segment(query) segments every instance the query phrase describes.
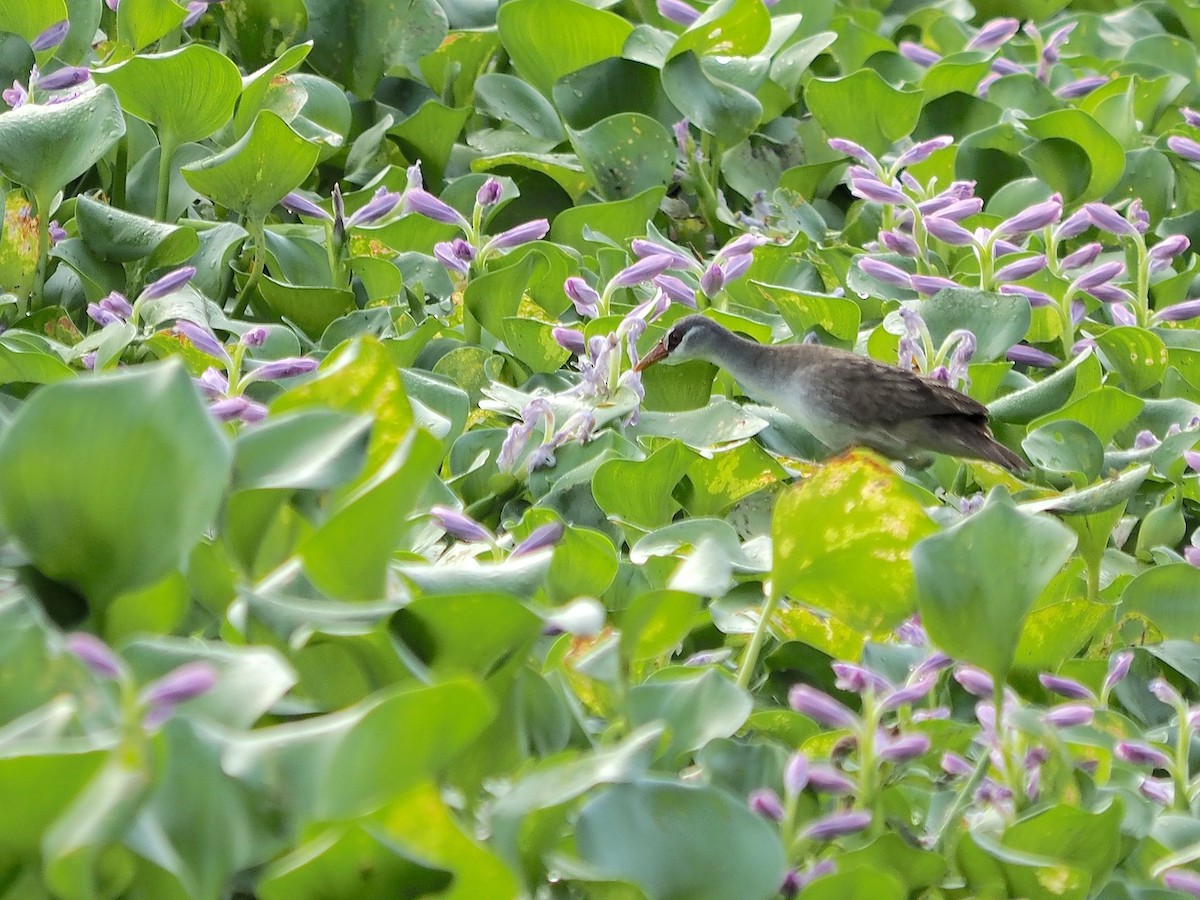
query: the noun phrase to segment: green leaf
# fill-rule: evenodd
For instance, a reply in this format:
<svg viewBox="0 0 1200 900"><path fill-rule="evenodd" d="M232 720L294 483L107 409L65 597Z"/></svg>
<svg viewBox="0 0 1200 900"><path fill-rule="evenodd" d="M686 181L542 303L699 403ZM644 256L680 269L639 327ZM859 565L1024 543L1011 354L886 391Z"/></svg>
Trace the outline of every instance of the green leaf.
<svg viewBox="0 0 1200 900"><path fill-rule="evenodd" d="M13 802L21 804L22 814L18 817L7 817L0 825L0 846L9 852L36 853L47 830L60 815L67 811L110 755L110 748L94 746L79 739L68 742L60 740L54 748L9 748L0 759L0 791Z"/></svg>
<svg viewBox="0 0 1200 900"><path fill-rule="evenodd" d="M677 441L670 441L642 461L613 459L601 464L592 478L592 491L597 503L603 511L639 529L649 529L667 524L680 505L670 496L673 488L697 457L696 453ZM638 490L632 491L628 488L632 484L638 485Z"/></svg>
<svg viewBox="0 0 1200 900"><path fill-rule="evenodd" d="M633 663L656 658L678 647L693 628L702 601L699 596L681 591L663 590L639 594L625 611L621 619L621 645L623 654Z"/></svg>
<svg viewBox="0 0 1200 900"><path fill-rule="evenodd" d="M41 207L47 206L54 194L71 181L87 172L125 133L125 124L116 95L110 87L102 86L75 98L54 104L25 104L0 116L0 170L5 176L29 189Z"/></svg>
<svg viewBox="0 0 1200 900"><path fill-rule="evenodd" d="M187 15L187 8L171 0L132 0L117 7L117 36L120 41L136 52L165 36L170 32L180 27Z"/></svg>
<svg viewBox="0 0 1200 900"><path fill-rule="evenodd" d="M919 90L905 90L894 88L873 69L861 69L851 74L837 78L814 78L805 88L805 99L814 117L829 136L853 140L875 154L882 154L901 138L911 134L917 123L922 104L923 92Z"/></svg>
<svg viewBox="0 0 1200 900"><path fill-rule="evenodd" d="M845 297L837 297L775 285L757 284L756 288L777 307L793 334L803 335L818 326L835 339L850 342L857 338L862 312L857 303Z"/></svg>
<svg viewBox="0 0 1200 900"><path fill-rule="evenodd" d="M1109 330L1095 337L1097 347L1109 367L1119 375L1127 388L1134 393L1142 393L1162 380L1168 364L1168 352L1161 338L1152 331L1132 326L1120 326Z"/></svg>
<svg viewBox="0 0 1200 900"><path fill-rule="evenodd" d="M1079 109L1062 109L1024 120L1023 126L1036 140L1021 152L1034 174L1063 195L1066 201L1085 201L1103 198L1119 181L1125 169L1125 153L1119 142L1091 116Z"/></svg>
<svg viewBox="0 0 1200 900"><path fill-rule="evenodd" d="M1048 517L1022 512L996 490L982 510L940 533L924 538L912 551L912 564L918 587L918 603L922 621L934 643L954 658L978 665L1003 682L1011 666L1023 623L1038 596L1067 560L1076 545L1076 536L1066 526ZM1008 576L1001 579L993 574L1002 561Z"/></svg>
<svg viewBox="0 0 1200 900"><path fill-rule="evenodd" d="M496 592L418 598L392 616L389 624L390 632L435 673L467 673L484 679L502 665L524 653L542 631L542 620L513 597Z"/></svg>
<svg viewBox="0 0 1200 900"><path fill-rule="evenodd" d="M183 175L189 185L222 206L241 213L252 221L262 222L268 213L287 193L300 185L313 169L319 155L319 149L295 133L282 118L272 112L265 110L257 116L251 129L238 141L217 155L183 167Z"/></svg>
<svg viewBox="0 0 1200 900"><path fill-rule="evenodd" d="M712 740L731 736L741 728L752 710L753 703L748 693L734 683L732 679L712 668L701 670L683 667L670 667L658 671L647 681L630 689L627 702L630 724L636 727L657 722L665 724L671 741L662 752L665 760L676 760L682 754L697 750Z"/></svg>
<svg viewBox="0 0 1200 900"><path fill-rule="evenodd" d="M210 136L229 122L242 89L241 77L236 65L223 54L200 44L190 44L180 49L165 53L138 55L114 66L94 71L94 79L113 87L125 111L153 125L158 133L163 146L173 151L180 143L198 141Z"/></svg>
<svg viewBox="0 0 1200 900"><path fill-rule="evenodd" d="M693 52L698 55L750 56L762 50L771 34L771 18L765 5L755 0L720 0L704 10L702 15L681 34L672 47L668 57L673 58L685 52Z"/></svg>
<svg viewBox="0 0 1200 900"><path fill-rule="evenodd" d="M623 200L583 205L566 209L553 219L550 235L552 241L573 248L582 254L596 253L596 243L588 238L587 232L601 233L614 241L622 242L645 233L646 222L654 215L665 193L663 187L649 189L633 197Z"/></svg>
<svg viewBox="0 0 1200 900"><path fill-rule="evenodd" d="M354 293L347 288L288 284L265 274L258 283L258 290L269 309L281 319L293 324L311 338L319 338L333 322L355 309Z"/></svg>
<svg viewBox="0 0 1200 900"><path fill-rule="evenodd" d="M617 200L630 197L652 188L668 185L674 173L677 153L673 139L664 126L644 115L634 113L610 116L581 132L570 131L572 145L587 168L601 196L608 200Z"/></svg>
<svg viewBox="0 0 1200 900"><path fill-rule="evenodd" d="M929 329L935 345L940 345L947 335L955 329L967 329L976 335L976 351L972 361L987 362L1004 358L1009 348L1024 338L1030 324L1031 313L1028 301L1019 295L1011 295L964 288L960 289L945 289L920 303L919 310Z"/></svg>
<svg viewBox="0 0 1200 900"><path fill-rule="evenodd" d="M888 631L912 614L914 605L913 569L908 558L916 543L936 530L914 494L897 473L874 454L856 451L825 464L816 474L786 491L778 500L772 522L773 559L772 588L776 595L794 594L805 603L828 612L856 630L872 633Z"/></svg>
<svg viewBox="0 0 1200 900"><path fill-rule="evenodd" d="M635 882L651 897L697 900L726 900L731 897L768 898L776 892L786 866L776 828L750 811L744 801L716 788L655 781L641 781L612 787L588 803L580 812L575 831L579 856L603 876Z"/></svg>
<svg viewBox="0 0 1200 900"><path fill-rule="evenodd" d="M1200 571L1184 562L1150 568L1136 576L1126 587L1122 595L1119 610L1122 615L1136 615L1145 617L1161 632L1164 638L1194 641L1200 638L1200 612L1195 601L1200 585Z"/></svg>
<svg viewBox="0 0 1200 900"><path fill-rule="evenodd" d="M175 226L139 216L80 195L76 200L76 223L82 239L99 258L113 262L124 263L149 257L148 268L175 266L190 258L199 249L200 243L197 232L190 228Z"/></svg>
<svg viewBox="0 0 1200 900"><path fill-rule="evenodd" d="M217 12L223 26L223 34L228 35L238 58L247 71L267 65L277 58L279 47L290 47L302 38L307 25L307 12L303 0L226 0L221 5L210 8L210 12Z"/></svg>
<svg viewBox="0 0 1200 900"><path fill-rule="evenodd" d="M434 0L305 0L308 16L308 35L315 41L309 60L313 67L350 90L363 100L371 98L378 83L390 66L415 62L421 57L437 48L447 33L446 15Z"/></svg>
<svg viewBox="0 0 1200 900"><path fill-rule="evenodd" d="M1104 449L1096 435L1084 425L1071 419L1057 419L1031 431L1022 442L1022 447L1034 465L1045 471L1068 475L1078 473L1089 483L1099 475L1104 463Z"/></svg>
<svg viewBox="0 0 1200 900"><path fill-rule="evenodd" d="M623 45L634 27L620 16L573 0L510 0L500 7L495 21L501 39L517 72L547 97L560 77L606 58L620 56ZM547 33L557 36L552 43L545 40Z"/></svg>
<svg viewBox="0 0 1200 900"><path fill-rule="evenodd" d="M665 92L672 103L699 129L714 136L722 149L732 148L749 136L759 124L763 111L762 105L755 96L739 87L711 75L703 66L700 57L689 51L674 57L662 68L662 82Z"/></svg>
<svg viewBox="0 0 1200 900"><path fill-rule="evenodd" d="M0 437L0 518L47 576L75 584L94 601L105 602L117 594L150 585L182 564L211 522L229 479L232 449L204 405L181 364L140 365L137 370L49 385L29 400ZM46 465L45 448L55 447L55 465Z"/></svg>
<svg viewBox="0 0 1200 900"><path fill-rule="evenodd" d="M1072 394L1081 368L1085 373L1088 367L1098 367L1094 354L1085 350L1060 369L1036 383L998 398L988 405L992 417L1008 422L1027 423L1062 406Z"/></svg>
<svg viewBox="0 0 1200 900"><path fill-rule="evenodd" d="M476 107L479 112L503 123L511 123L533 136L547 141L556 146L567 138L556 111L546 98L530 85L513 75L498 73L486 73L478 78L474 83Z"/></svg>
<svg viewBox="0 0 1200 900"><path fill-rule="evenodd" d="M348 482L362 470L366 457L371 418L322 409L309 409L272 417L258 427L241 432L235 443L233 486L235 490L258 489L328 489Z"/></svg>

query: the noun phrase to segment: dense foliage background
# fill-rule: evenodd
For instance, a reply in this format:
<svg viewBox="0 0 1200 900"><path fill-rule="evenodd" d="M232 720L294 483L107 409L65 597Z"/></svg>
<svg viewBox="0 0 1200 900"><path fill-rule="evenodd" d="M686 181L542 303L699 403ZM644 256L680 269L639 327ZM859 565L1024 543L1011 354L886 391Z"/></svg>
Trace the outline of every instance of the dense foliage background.
<svg viewBox="0 0 1200 900"><path fill-rule="evenodd" d="M1200 7L1190 0L957 0L895 4L849 0L223 0L0 0L1 170L0 301L0 898L581 898L1200 897L1199 750L1200 538L1196 538L1200 427L1200 212ZM740 398L734 381L704 361L632 371L669 324L696 309L764 343L811 339L916 368L989 404L996 436L1031 461L1026 474L942 457L924 471L857 451L831 460L797 422Z"/></svg>

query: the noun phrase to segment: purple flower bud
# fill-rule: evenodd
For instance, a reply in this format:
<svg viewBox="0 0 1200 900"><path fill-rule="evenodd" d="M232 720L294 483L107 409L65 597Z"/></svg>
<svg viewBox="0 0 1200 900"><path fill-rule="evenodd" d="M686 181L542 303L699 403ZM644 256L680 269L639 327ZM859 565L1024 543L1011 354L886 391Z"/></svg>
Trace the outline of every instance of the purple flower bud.
<svg viewBox="0 0 1200 900"><path fill-rule="evenodd" d="M67 636L65 643L66 649L86 665L93 673L106 678L119 678L122 672L122 665L120 660L107 644L94 635L82 632L76 632Z"/></svg>
<svg viewBox="0 0 1200 900"><path fill-rule="evenodd" d="M860 832L870 826L872 818L870 813L862 810L834 813L818 819L812 820L800 835L804 838L816 841L828 841L840 837Z"/></svg>
<svg viewBox="0 0 1200 900"><path fill-rule="evenodd" d="M1188 869L1176 868L1163 874L1162 879L1164 886L1171 890L1193 897L1200 898L1200 874Z"/></svg>
<svg viewBox="0 0 1200 900"><path fill-rule="evenodd" d="M783 780L785 790L790 797L799 794L807 785L809 781L809 762L807 756L799 752L795 752L790 756L784 771Z"/></svg>
<svg viewBox="0 0 1200 900"><path fill-rule="evenodd" d="M1055 90L1055 95L1062 99L1076 99L1087 95L1107 84L1109 79L1103 76L1087 76L1070 82Z"/></svg>
<svg viewBox="0 0 1200 900"><path fill-rule="evenodd" d="M25 105L29 99L29 95L25 87L18 82L14 80L12 88L6 89L0 94L6 104L12 108L18 108Z"/></svg>
<svg viewBox="0 0 1200 900"><path fill-rule="evenodd" d="M983 670L973 666L961 665L954 670L953 677L965 690L978 697L989 698L993 695L994 682L991 676Z"/></svg>
<svg viewBox="0 0 1200 900"><path fill-rule="evenodd" d="M884 283L905 288L911 288L910 274L892 264L885 261L863 256L857 260L857 265L864 273L873 278Z"/></svg>
<svg viewBox="0 0 1200 900"><path fill-rule="evenodd" d="M857 724L857 718L851 710L827 694L807 685L796 685L789 691L789 704L795 710L824 725L835 728L851 728Z"/></svg>
<svg viewBox="0 0 1200 900"><path fill-rule="evenodd" d="M1193 471L1200 472L1200 453L1192 450L1184 451L1184 457L1187 464Z"/></svg>
<svg viewBox="0 0 1200 900"><path fill-rule="evenodd" d="M872 173L860 167L851 167L850 190L853 195L873 202L888 205L893 205L906 203L908 198L902 191L895 187L884 183Z"/></svg>
<svg viewBox="0 0 1200 900"><path fill-rule="evenodd" d="M965 50L993 50L1009 41L1016 33L1020 26L1020 22L1014 18L998 18L987 22L966 45Z"/></svg>
<svg viewBox="0 0 1200 900"><path fill-rule="evenodd" d="M902 735L888 741L878 752L879 758L887 762L898 764L910 761L925 754L929 751L931 744L930 738L925 734L913 733L915 734Z"/></svg>
<svg viewBox="0 0 1200 900"><path fill-rule="evenodd" d="M1088 724L1092 721L1094 714L1094 708L1085 704L1075 703L1077 704L1061 704L1046 711L1042 716L1042 720L1045 724L1057 727L1071 727Z"/></svg>
<svg viewBox="0 0 1200 900"><path fill-rule="evenodd" d="M787 900L796 897L805 885L802 876L794 869L789 869L785 874L779 886L778 893Z"/></svg>
<svg viewBox="0 0 1200 900"><path fill-rule="evenodd" d="M565 524L556 521L540 526L533 530L527 538L518 544L510 554L510 558L517 558L550 547L555 547L565 534Z"/></svg>
<svg viewBox="0 0 1200 900"><path fill-rule="evenodd" d="M753 254L747 253L732 256L724 265L725 283L727 284L736 280L743 276L754 262Z"/></svg>
<svg viewBox="0 0 1200 900"><path fill-rule="evenodd" d="M1184 548L1183 555L1186 563L1200 569L1200 547L1189 545Z"/></svg>
<svg viewBox="0 0 1200 900"><path fill-rule="evenodd" d="M770 242L763 236L751 233L743 233L726 244L717 252L715 259L719 261L731 260L736 257L748 255L759 247Z"/></svg>
<svg viewBox="0 0 1200 900"><path fill-rule="evenodd" d="M430 513L438 527L456 539L469 542L484 543L491 543L493 539L490 533L477 522L465 515L449 507L441 505L436 505L430 508Z"/></svg>
<svg viewBox="0 0 1200 900"><path fill-rule="evenodd" d="M213 688L217 681L217 674L212 665L203 661L195 661L181 665L148 686L143 692L141 698L144 704L151 707L173 707L181 703L205 694Z"/></svg>
<svg viewBox="0 0 1200 900"><path fill-rule="evenodd" d="M760 788L751 792L748 799L748 804L752 812L771 821L778 822L782 821L786 815L784 807L778 795L770 788Z"/></svg>
<svg viewBox="0 0 1200 900"><path fill-rule="evenodd" d="M1175 257L1187 250L1190 245L1189 239L1185 235L1177 234L1166 237L1149 249L1149 255L1152 265L1161 263L1163 268Z"/></svg>
<svg viewBox="0 0 1200 900"><path fill-rule="evenodd" d="M957 222L976 214L982 211L983 202L981 198L975 197L967 197L953 202L939 210L937 214L940 219Z"/></svg>
<svg viewBox="0 0 1200 900"><path fill-rule="evenodd" d="M1195 299L1166 307L1155 312L1152 318L1156 321L1186 321L1200 316L1200 299Z"/></svg>
<svg viewBox="0 0 1200 900"><path fill-rule="evenodd" d="M976 793L976 800L984 805L996 806L1009 803L1012 798L1012 792L1006 787L989 778L985 778Z"/></svg>
<svg viewBox="0 0 1200 900"><path fill-rule="evenodd" d="M319 363L316 359L302 358L284 358L267 362L250 372L247 376L247 380L271 381L285 379L312 372L318 368Z"/></svg>
<svg viewBox="0 0 1200 900"><path fill-rule="evenodd" d="M1134 765L1149 766L1155 768L1166 768L1170 766L1170 757L1165 753L1157 748L1143 742L1129 741L1122 741L1117 743L1114 752L1116 756L1124 761Z"/></svg>
<svg viewBox="0 0 1200 900"><path fill-rule="evenodd" d="M1149 681L1148 688L1150 691L1161 703L1178 708L1184 705L1184 700L1177 690L1164 679L1159 677Z"/></svg>
<svg viewBox="0 0 1200 900"><path fill-rule="evenodd" d="M120 292L112 291L98 303L100 307L114 314L122 319L128 319L133 313L133 309L126 298Z"/></svg>
<svg viewBox="0 0 1200 900"><path fill-rule="evenodd" d="M836 676L835 685L840 690L861 694L868 691L879 692L890 690L892 686L888 681L864 666L839 661L833 663L831 667Z"/></svg>
<svg viewBox="0 0 1200 900"><path fill-rule="evenodd" d="M1045 293L1023 285L1008 283L999 286L999 293L1024 296L1029 302L1031 307L1035 308L1055 305L1055 300Z"/></svg>
<svg viewBox="0 0 1200 900"><path fill-rule="evenodd" d="M659 14L668 20L686 27L694 23L700 16L699 12L682 0L657 0L656 6Z"/></svg>
<svg viewBox="0 0 1200 900"><path fill-rule="evenodd" d="M695 259L675 249L644 238L635 238L631 243L631 248L633 252L639 259L664 254L670 255L673 260L673 265L669 267L686 270L696 267Z"/></svg>
<svg viewBox="0 0 1200 900"><path fill-rule="evenodd" d="M495 205L501 197L502 193L502 185L496 177L489 176L478 190L476 197L476 205L485 209Z"/></svg>
<svg viewBox="0 0 1200 900"><path fill-rule="evenodd" d="M1061 270L1068 271L1076 269L1089 265L1098 257L1102 250L1102 245L1098 242L1089 242L1063 258L1060 263Z"/></svg>
<svg viewBox="0 0 1200 900"><path fill-rule="evenodd" d="M968 777L973 773L974 769L973 765L963 757L958 754L951 751L947 751L942 754L940 764L942 769L951 776L963 778Z"/></svg>
<svg viewBox="0 0 1200 900"><path fill-rule="evenodd" d="M950 385L951 381L951 374L948 368L943 365L938 365L928 373L929 380L945 385Z"/></svg>
<svg viewBox="0 0 1200 900"><path fill-rule="evenodd" d="M1017 281L1042 271L1047 266L1047 257L1043 254L1036 254L1003 266L995 272L996 279L1000 281Z"/></svg>
<svg viewBox="0 0 1200 900"><path fill-rule="evenodd" d="M293 191L289 193L280 201L280 205L290 212L300 215L332 221L333 217L327 212L297 192Z"/></svg>
<svg viewBox="0 0 1200 900"><path fill-rule="evenodd" d="M870 152L860 145L850 140L839 138L832 138L827 141L828 146L836 151L844 154L868 166L878 168L878 161Z"/></svg>
<svg viewBox="0 0 1200 900"><path fill-rule="evenodd" d="M507 250L528 242L538 240L545 236L549 229L548 219L536 219L513 227L490 238L483 248L484 252Z"/></svg>
<svg viewBox="0 0 1200 900"><path fill-rule="evenodd" d="M900 54L910 61L922 67L929 67L940 61L942 57L935 52L913 42L903 40L898 46Z"/></svg>
<svg viewBox="0 0 1200 900"><path fill-rule="evenodd" d="M1071 285L1072 289L1079 291L1088 291L1125 273L1125 263L1120 261L1111 261L1099 265L1075 280Z"/></svg>
<svg viewBox="0 0 1200 900"><path fill-rule="evenodd" d="M1095 701L1095 694L1086 686L1074 679L1048 673L1041 673L1038 677L1039 681L1045 689L1069 699Z"/></svg>
<svg viewBox="0 0 1200 900"><path fill-rule="evenodd" d="M896 162L897 167L914 165L927 160L936 152L952 145L954 141L953 136L943 135L917 143L899 156Z"/></svg>
<svg viewBox="0 0 1200 900"><path fill-rule="evenodd" d="M700 279L700 285L702 290L707 297L713 298L720 292L724 285L725 278L723 270L718 264L714 262L709 265L705 270Z"/></svg>
<svg viewBox="0 0 1200 900"><path fill-rule="evenodd" d="M662 253L643 258L633 263L620 271L614 276L609 285L610 289L625 288L648 281L661 274L674 265L674 255L666 253Z"/></svg>
<svg viewBox="0 0 1200 900"><path fill-rule="evenodd" d="M218 400L210 405L209 412L220 421L228 421L239 420L248 408L250 401L242 395Z"/></svg>
<svg viewBox="0 0 1200 900"><path fill-rule="evenodd" d="M1136 315L1123 303L1111 303L1108 308L1109 313L1114 323L1119 326L1133 326L1137 324Z"/></svg>
<svg viewBox="0 0 1200 900"><path fill-rule="evenodd" d="M692 143L690 132L690 121L685 117L673 125L673 132L679 153L683 157L687 159Z"/></svg>
<svg viewBox="0 0 1200 900"><path fill-rule="evenodd" d="M411 211L430 219L446 224L456 225L465 230L469 230L470 226L466 219L455 209L422 188L417 188L408 191L404 198L405 206Z"/></svg>
<svg viewBox="0 0 1200 900"><path fill-rule="evenodd" d="M197 385L209 400L217 400L225 397L229 389L228 378L218 370L209 366L200 377L195 380Z"/></svg>
<svg viewBox="0 0 1200 900"><path fill-rule="evenodd" d="M57 47L63 43L70 29L70 24L68 20L64 19L50 26L34 38L30 45L35 52L39 52Z"/></svg>
<svg viewBox="0 0 1200 900"><path fill-rule="evenodd" d="M918 293L930 295L935 294L941 290L948 288L952 289L961 287L958 283L950 279L940 276L913 274L909 279L911 288Z"/></svg>
<svg viewBox="0 0 1200 900"><path fill-rule="evenodd" d="M1087 291L1092 297L1105 303L1120 303L1132 301L1133 297L1128 291L1112 284L1101 284L1091 288Z"/></svg>
<svg viewBox="0 0 1200 900"><path fill-rule="evenodd" d="M1148 430L1141 430L1135 436L1133 446L1137 449L1149 449L1158 446L1160 442L1154 434Z"/></svg>
<svg viewBox="0 0 1200 900"><path fill-rule="evenodd" d="M1078 236L1092 227L1092 222L1085 209L1081 208L1072 214L1055 229L1054 236L1056 240L1068 240Z"/></svg>
<svg viewBox="0 0 1200 900"><path fill-rule="evenodd" d="M1083 210L1093 225L1102 230L1117 236L1131 236L1137 233L1137 229L1128 221L1109 205L1097 202L1084 204Z"/></svg>
<svg viewBox="0 0 1200 900"><path fill-rule="evenodd" d="M924 221L925 227L929 234L946 243L955 246L967 246L975 243L975 238L973 234L952 219L941 214L928 216Z"/></svg>
<svg viewBox="0 0 1200 900"><path fill-rule="evenodd" d="M695 291L678 277L664 273L654 278L651 282L661 290L673 301L692 308L696 308Z"/></svg>
<svg viewBox="0 0 1200 900"><path fill-rule="evenodd" d="M1000 223L996 230L1001 236L1016 236L1039 230L1053 224L1058 221L1062 213L1062 197L1058 194L1054 194L1050 199L1034 205Z"/></svg>
<svg viewBox="0 0 1200 900"><path fill-rule="evenodd" d="M158 299L175 292L187 284L196 273L196 267L188 266L171 271L144 288L138 299L145 300Z"/></svg>
<svg viewBox="0 0 1200 900"><path fill-rule="evenodd" d="M598 314L598 306L601 298L598 292L579 276L570 276L564 283L564 291L572 302L578 315L594 319Z"/></svg>
<svg viewBox="0 0 1200 900"><path fill-rule="evenodd" d="M1163 806L1170 806L1174 800L1174 784L1168 780L1143 777L1138 786L1139 792L1148 799Z"/></svg>
<svg viewBox="0 0 1200 900"><path fill-rule="evenodd" d="M350 216L346 223L346 227L363 226L375 224L391 213L401 203L402 197L401 193L389 191L385 187L380 187L369 201Z"/></svg>
<svg viewBox="0 0 1200 900"><path fill-rule="evenodd" d="M222 343L218 341L214 334L206 328L186 320L181 319L176 322L174 331L187 339L195 348L208 355L220 359L228 360L228 354Z"/></svg>
<svg viewBox="0 0 1200 900"><path fill-rule="evenodd" d="M552 332L553 339L562 347L577 355L582 355L586 348L584 335L581 331L560 327L553 327Z"/></svg>
<svg viewBox="0 0 1200 900"><path fill-rule="evenodd" d="M81 85L90 80L90 70L86 68L66 66L47 75L39 77L32 86L45 91L63 90Z"/></svg>
<svg viewBox="0 0 1200 900"><path fill-rule="evenodd" d="M1190 138L1178 135L1168 136L1167 143L1168 148L1179 156L1186 160L1194 162L1200 162L1200 143Z"/></svg>
<svg viewBox="0 0 1200 900"><path fill-rule="evenodd" d="M1200 127L1200 113L1187 107L1178 109L1183 116L1187 124L1193 127Z"/></svg>
<svg viewBox="0 0 1200 900"><path fill-rule="evenodd" d="M920 253L919 247L913 238L908 235L898 231L885 231L879 233L879 239L884 248L899 255L911 258L917 257Z"/></svg>

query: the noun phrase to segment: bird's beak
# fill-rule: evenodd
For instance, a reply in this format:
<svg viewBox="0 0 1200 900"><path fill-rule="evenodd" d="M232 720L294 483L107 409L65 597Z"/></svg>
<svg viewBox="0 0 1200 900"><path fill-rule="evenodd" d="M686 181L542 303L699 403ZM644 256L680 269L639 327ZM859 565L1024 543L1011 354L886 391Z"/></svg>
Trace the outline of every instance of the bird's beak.
<svg viewBox="0 0 1200 900"><path fill-rule="evenodd" d="M660 341L633 367L633 371L640 372L667 357L669 353L665 341Z"/></svg>

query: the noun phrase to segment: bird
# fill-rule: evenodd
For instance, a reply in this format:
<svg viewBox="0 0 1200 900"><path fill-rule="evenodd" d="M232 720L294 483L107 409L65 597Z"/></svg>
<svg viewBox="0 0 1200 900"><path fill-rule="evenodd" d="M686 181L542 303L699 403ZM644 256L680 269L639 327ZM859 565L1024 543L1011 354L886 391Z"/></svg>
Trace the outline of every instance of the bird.
<svg viewBox="0 0 1200 900"><path fill-rule="evenodd" d="M661 361L706 360L731 374L752 399L774 406L806 428L819 441L835 453L859 445L918 468L930 465L933 452L993 462L1015 473L1029 468L1017 454L996 440L989 429L987 407L955 389L899 367L834 347L805 343L765 345L740 336L702 314L692 314L673 323L665 335L633 368L639 372Z"/></svg>

